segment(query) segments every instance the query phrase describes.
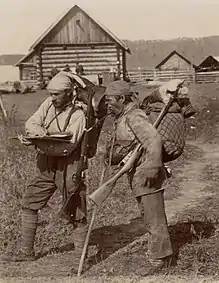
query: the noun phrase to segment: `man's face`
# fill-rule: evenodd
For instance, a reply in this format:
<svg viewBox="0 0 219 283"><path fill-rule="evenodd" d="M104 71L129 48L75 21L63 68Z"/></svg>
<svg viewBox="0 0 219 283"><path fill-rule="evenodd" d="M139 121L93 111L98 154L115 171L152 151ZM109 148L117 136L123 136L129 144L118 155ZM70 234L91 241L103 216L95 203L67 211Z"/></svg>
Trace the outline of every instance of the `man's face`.
<svg viewBox="0 0 219 283"><path fill-rule="evenodd" d="M106 96L106 101L108 105L108 112L114 116L119 116L123 110L124 108L124 103L123 105L124 98L122 97L114 96L108 95L110 96Z"/></svg>
<svg viewBox="0 0 219 283"><path fill-rule="evenodd" d="M64 91L57 93L58 92L54 93L51 93L50 91L50 93L54 107L58 109L63 107L69 103L71 99L70 98L70 92L66 91Z"/></svg>

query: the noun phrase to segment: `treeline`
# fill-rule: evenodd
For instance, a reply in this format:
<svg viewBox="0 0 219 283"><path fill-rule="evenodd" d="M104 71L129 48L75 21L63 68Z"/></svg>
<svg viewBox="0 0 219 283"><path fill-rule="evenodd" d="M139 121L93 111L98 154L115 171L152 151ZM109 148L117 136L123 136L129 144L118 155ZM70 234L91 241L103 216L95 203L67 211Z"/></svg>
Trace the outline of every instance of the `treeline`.
<svg viewBox="0 0 219 283"><path fill-rule="evenodd" d="M136 41L124 40L131 50L132 54L127 56L127 61L128 69L133 68L141 67L142 68L153 68L174 50L178 51L194 64L199 65L208 55L219 56L219 36L209 36L211 37L195 38L179 38L171 40L138 40Z"/></svg>

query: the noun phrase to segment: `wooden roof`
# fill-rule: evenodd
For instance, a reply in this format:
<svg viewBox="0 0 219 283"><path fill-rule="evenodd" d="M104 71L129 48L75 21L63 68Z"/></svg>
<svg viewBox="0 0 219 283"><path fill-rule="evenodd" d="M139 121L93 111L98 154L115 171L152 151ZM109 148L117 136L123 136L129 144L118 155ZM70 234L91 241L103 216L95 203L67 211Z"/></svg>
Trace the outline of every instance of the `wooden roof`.
<svg viewBox="0 0 219 283"><path fill-rule="evenodd" d="M188 63L188 64L193 66L195 68L196 66L195 65L190 62L192 61L190 61L181 54L179 53L175 50L173 50L169 55L162 60L159 64L155 66L155 68L159 68L169 60L173 55L177 55L182 59Z"/></svg>
<svg viewBox="0 0 219 283"><path fill-rule="evenodd" d="M111 40L117 44L123 49L130 54L131 54L131 52L128 46L113 33L103 25L97 21L92 18L88 13L81 9L78 5L74 5L73 7L69 9L59 18L36 40L32 45L29 50L31 51L26 55L19 61L18 61L16 65L18 66L23 61L28 58L29 55L43 42L61 21L62 21L68 16L72 14L74 14L75 10L79 10L78 9L88 17L90 18L92 22L96 24L103 32L107 34Z"/></svg>
<svg viewBox="0 0 219 283"><path fill-rule="evenodd" d="M219 66L219 56L216 56L210 55L202 61L198 66L198 68L205 68L205 67L207 68L212 66L213 64Z"/></svg>

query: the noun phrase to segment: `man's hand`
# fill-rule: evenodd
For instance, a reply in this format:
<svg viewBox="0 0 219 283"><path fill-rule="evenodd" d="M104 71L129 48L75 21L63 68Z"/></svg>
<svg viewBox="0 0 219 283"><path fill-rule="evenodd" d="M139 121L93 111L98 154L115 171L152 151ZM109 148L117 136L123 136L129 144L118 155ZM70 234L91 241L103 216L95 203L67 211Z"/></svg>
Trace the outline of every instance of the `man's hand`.
<svg viewBox="0 0 219 283"><path fill-rule="evenodd" d="M43 137L47 135L47 130L41 127L36 127L38 128L33 131L30 130L26 131L27 135L31 137Z"/></svg>
<svg viewBox="0 0 219 283"><path fill-rule="evenodd" d="M24 139L23 135L18 135L18 139L19 139L21 143L27 146L32 145L32 143L25 138Z"/></svg>

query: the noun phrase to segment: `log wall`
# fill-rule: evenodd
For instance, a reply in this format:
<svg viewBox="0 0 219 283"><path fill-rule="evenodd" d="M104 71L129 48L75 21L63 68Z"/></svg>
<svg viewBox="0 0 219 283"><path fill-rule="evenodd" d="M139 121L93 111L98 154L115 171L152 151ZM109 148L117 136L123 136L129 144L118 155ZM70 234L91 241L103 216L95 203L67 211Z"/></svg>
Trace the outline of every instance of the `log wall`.
<svg viewBox="0 0 219 283"><path fill-rule="evenodd" d="M44 81L47 81L51 70L54 65L61 71L67 63L71 69L74 69L78 60L83 66L85 75L97 74L101 74L108 71L109 72L113 67L118 73L122 71L122 67L123 61L122 50L119 49L114 45L109 44L104 46L99 45L95 45L95 47L85 46L77 47L72 46L68 46L63 49L63 46L46 46L42 49L41 54L37 58L37 65L38 79L40 79L40 69L42 69L42 77Z"/></svg>

